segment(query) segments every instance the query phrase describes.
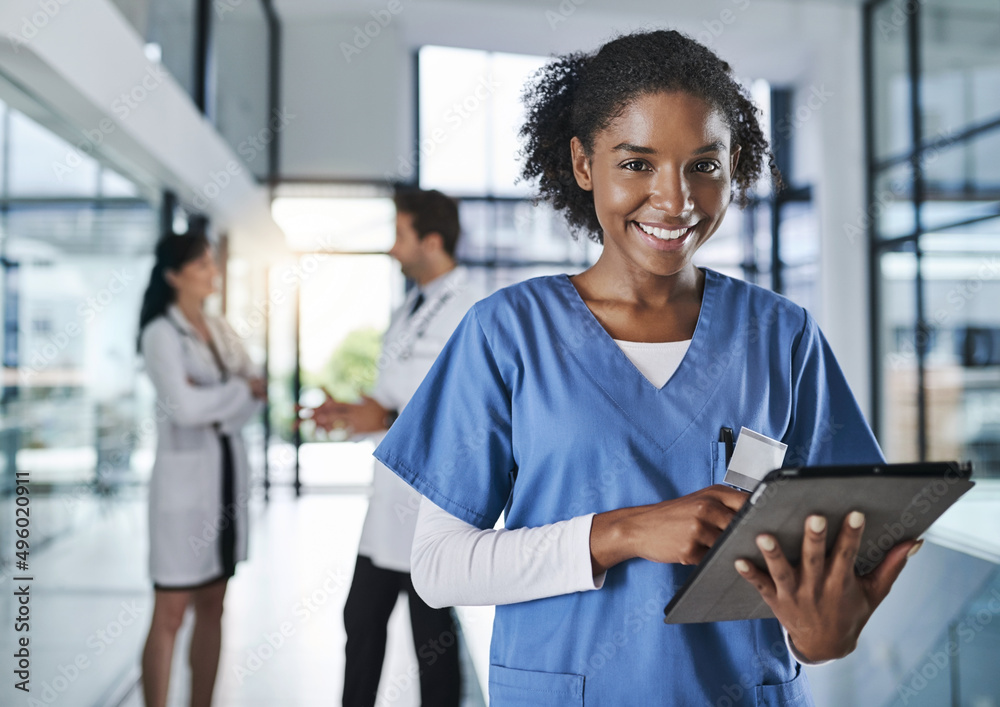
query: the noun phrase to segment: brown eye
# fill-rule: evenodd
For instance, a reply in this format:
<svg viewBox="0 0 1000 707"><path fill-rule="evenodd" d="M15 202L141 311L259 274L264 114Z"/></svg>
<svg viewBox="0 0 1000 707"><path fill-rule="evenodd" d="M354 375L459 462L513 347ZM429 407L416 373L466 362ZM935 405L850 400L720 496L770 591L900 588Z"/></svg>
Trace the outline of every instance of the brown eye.
<svg viewBox="0 0 1000 707"><path fill-rule="evenodd" d="M715 162L707 161L703 161L695 164L695 171L703 173L711 173L718 170L719 166Z"/></svg>
<svg viewBox="0 0 1000 707"><path fill-rule="evenodd" d="M645 163L640 160L632 160L625 162L620 166L628 171L643 171L645 168Z"/></svg>

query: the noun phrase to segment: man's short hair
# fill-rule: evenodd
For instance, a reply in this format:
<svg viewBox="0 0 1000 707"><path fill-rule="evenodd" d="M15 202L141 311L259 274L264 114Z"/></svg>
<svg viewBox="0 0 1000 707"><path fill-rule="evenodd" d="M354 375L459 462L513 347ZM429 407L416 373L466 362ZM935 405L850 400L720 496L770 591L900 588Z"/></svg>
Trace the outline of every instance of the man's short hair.
<svg viewBox="0 0 1000 707"><path fill-rule="evenodd" d="M436 190L424 190L408 188L395 191L394 201L397 212L412 215L414 229L421 240L432 232L440 234L445 252L453 259L459 238L460 228L457 202Z"/></svg>

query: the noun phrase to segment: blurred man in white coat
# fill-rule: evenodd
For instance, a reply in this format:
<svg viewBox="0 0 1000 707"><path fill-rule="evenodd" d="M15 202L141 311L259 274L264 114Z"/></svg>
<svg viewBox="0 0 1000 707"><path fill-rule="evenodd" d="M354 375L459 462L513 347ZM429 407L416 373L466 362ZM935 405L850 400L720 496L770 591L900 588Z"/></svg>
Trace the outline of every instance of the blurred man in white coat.
<svg viewBox="0 0 1000 707"><path fill-rule="evenodd" d="M409 190L396 193L396 240L389 254L399 262L404 275L415 283L402 305L393 313L378 362L378 378L371 396L354 405L329 399L312 412L317 425L324 428L346 428L351 435L384 434L413 395L458 323L477 299L465 268L456 266L454 255L460 231L457 204L438 191ZM450 609L432 609L417 595L410 580L410 554L420 495L376 460L372 496L364 524L355 571L344 614L347 637L345 682L343 704L348 707L374 706L386 645L386 626L400 591L407 591L414 644L420 666L421 703L426 706L457 707L460 696L457 639Z"/></svg>

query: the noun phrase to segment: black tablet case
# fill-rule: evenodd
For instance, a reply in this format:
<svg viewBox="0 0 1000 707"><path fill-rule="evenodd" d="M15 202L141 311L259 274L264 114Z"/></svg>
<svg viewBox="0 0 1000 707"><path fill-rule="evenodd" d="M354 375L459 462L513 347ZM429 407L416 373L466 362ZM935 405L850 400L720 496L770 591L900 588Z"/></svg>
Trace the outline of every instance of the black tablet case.
<svg viewBox="0 0 1000 707"><path fill-rule="evenodd" d="M975 484L969 480L972 465L949 462L801 468L772 471L767 475L665 609L665 623L693 623L775 617L756 589L736 572L734 562L745 557L766 570L766 565L754 539L761 533L773 534L792 564L799 563L805 519L812 514L822 514L828 519L827 548L829 552L846 515L855 509L865 513L866 522L855 570L863 576L880 563L887 549L901 541L918 537L949 507Z"/></svg>

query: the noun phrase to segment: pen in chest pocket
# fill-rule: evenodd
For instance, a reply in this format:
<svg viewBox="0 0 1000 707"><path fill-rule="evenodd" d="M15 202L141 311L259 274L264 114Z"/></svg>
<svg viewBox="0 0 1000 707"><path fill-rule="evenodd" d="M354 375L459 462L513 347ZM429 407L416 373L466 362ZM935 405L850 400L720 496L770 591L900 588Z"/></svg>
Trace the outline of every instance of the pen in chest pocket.
<svg viewBox="0 0 1000 707"><path fill-rule="evenodd" d="M718 441L725 444L725 462L727 469L732 459L734 449L734 441L732 428L728 427L722 427L720 430L719 439Z"/></svg>

